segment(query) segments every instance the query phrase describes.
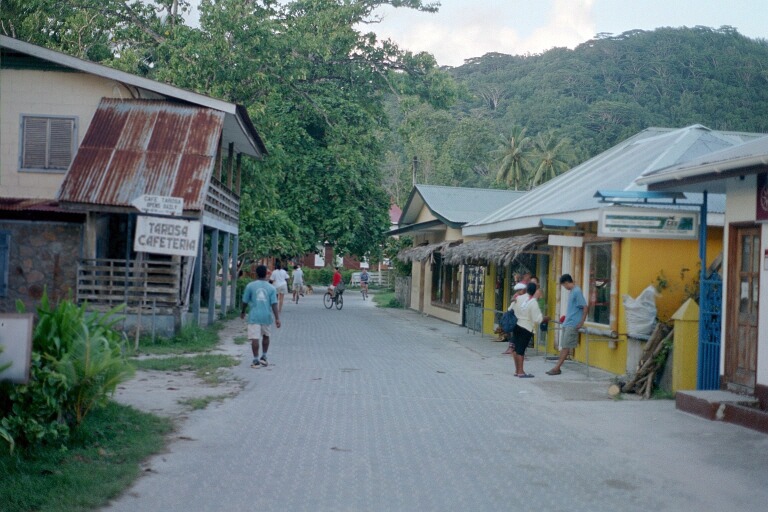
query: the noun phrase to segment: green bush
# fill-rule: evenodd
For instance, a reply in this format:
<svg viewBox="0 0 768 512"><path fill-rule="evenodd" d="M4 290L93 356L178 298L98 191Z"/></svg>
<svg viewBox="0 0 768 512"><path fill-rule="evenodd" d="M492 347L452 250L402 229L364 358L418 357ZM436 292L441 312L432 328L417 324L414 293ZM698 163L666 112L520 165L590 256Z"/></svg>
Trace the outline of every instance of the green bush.
<svg viewBox="0 0 768 512"><path fill-rule="evenodd" d="M83 306L79 307L68 300L61 301L54 307L48 301L47 294L44 294L37 312L38 320L33 333L33 349L31 357L30 378L27 384L15 385L7 382L0 385L0 429L0 436L11 449L14 445L27 446L66 441L70 433L70 427L78 425L93 408L105 405L119 382L128 377L131 370L123 356L124 336L113 327L117 320L111 320L115 309L104 315L88 314Z"/></svg>
<svg viewBox="0 0 768 512"><path fill-rule="evenodd" d="M333 268L326 267L321 269L303 268L304 276L304 281L306 284L326 286L331 284L335 269ZM349 284L352 274L354 270L341 269L342 279L345 284Z"/></svg>

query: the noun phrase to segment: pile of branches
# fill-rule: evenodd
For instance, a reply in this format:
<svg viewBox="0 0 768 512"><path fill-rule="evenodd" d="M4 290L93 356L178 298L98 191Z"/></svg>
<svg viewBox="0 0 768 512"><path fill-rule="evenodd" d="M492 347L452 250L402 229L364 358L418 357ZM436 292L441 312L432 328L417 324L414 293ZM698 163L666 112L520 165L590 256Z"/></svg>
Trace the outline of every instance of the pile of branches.
<svg viewBox="0 0 768 512"><path fill-rule="evenodd" d="M653 388L654 379L659 372L663 370L670 347L671 347L674 331L669 325L659 322L654 329L645 347L638 363L637 370L631 380L622 386L621 391L624 393L633 392L646 398L650 398Z"/></svg>

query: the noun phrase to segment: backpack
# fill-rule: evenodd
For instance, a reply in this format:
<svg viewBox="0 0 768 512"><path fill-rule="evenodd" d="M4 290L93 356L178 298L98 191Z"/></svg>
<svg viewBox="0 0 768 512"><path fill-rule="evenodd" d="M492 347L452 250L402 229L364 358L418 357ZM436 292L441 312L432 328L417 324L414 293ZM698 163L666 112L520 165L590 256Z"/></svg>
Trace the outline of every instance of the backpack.
<svg viewBox="0 0 768 512"><path fill-rule="evenodd" d="M500 322L500 326L502 330L506 333L512 333L514 329L517 324L518 320L513 310L509 310L502 315Z"/></svg>

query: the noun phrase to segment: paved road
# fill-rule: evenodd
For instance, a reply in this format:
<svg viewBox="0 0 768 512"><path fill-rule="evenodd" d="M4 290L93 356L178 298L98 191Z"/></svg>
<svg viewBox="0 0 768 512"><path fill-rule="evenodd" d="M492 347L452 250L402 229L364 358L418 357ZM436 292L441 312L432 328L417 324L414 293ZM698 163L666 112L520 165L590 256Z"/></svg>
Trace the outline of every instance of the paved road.
<svg viewBox="0 0 768 512"><path fill-rule="evenodd" d="M109 511L406 511L443 510L630 511L765 511L768 500L768 436L728 424L710 422L676 411L671 401L614 401L603 398L606 382L594 371L588 380L573 362L559 378L543 375L550 364L532 354L526 368L537 376L526 380L514 378L511 358L499 354L502 348L463 329L410 312L378 309L348 290L343 311L323 309L319 295L308 297L298 305L285 304L284 323L270 349L270 368L250 370L247 356L235 372L248 383L240 396L192 415L168 453L151 460L151 470Z"/></svg>

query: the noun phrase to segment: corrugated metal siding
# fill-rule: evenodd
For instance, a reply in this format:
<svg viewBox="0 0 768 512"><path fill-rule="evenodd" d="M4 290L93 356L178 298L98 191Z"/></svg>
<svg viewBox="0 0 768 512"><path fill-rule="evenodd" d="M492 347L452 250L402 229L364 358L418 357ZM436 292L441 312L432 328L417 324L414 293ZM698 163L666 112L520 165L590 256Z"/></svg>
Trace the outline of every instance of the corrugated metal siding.
<svg viewBox="0 0 768 512"><path fill-rule="evenodd" d="M59 200L64 202L116 206L129 206L136 197L144 194L183 197L186 210L202 210L208 181L213 169L219 140L223 128L224 113L204 108L174 104L162 101L102 99L75 158L60 189Z"/></svg>

